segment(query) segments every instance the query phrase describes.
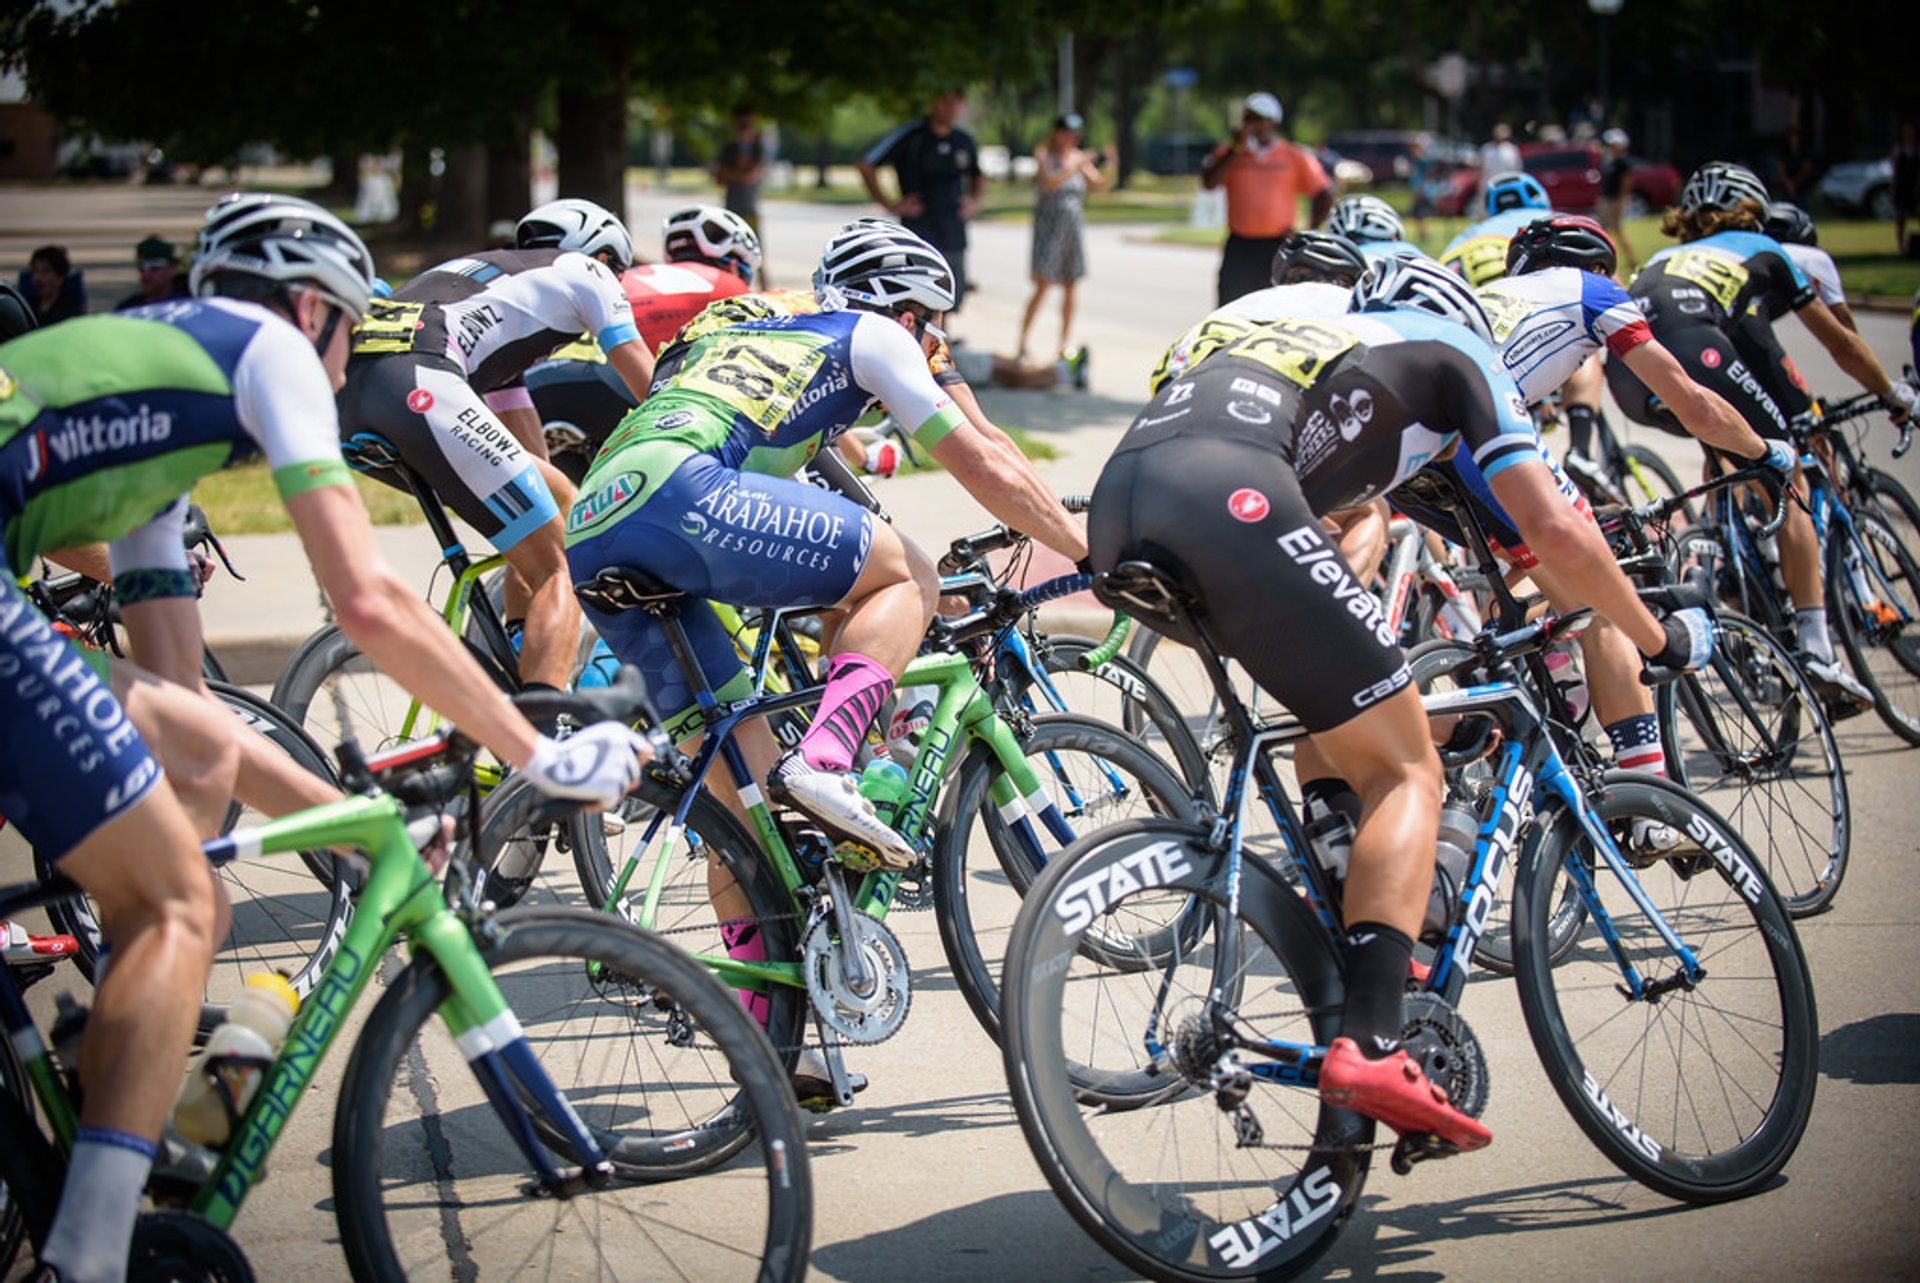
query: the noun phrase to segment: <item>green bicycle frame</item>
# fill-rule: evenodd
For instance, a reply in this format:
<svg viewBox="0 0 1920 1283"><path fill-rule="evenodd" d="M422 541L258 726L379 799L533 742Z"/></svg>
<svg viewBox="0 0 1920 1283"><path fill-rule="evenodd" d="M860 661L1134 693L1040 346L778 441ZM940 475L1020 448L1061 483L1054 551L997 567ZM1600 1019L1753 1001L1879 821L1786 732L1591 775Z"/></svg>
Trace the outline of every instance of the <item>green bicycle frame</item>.
<svg viewBox="0 0 1920 1283"><path fill-rule="evenodd" d="M483 576L506 562L498 553L468 563L456 576L440 612L447 626L456 637L464 637L469 603ZM406 742L434 733L440 726L440 716L427 708L417 699L412 699L398 731L397 742ZM447 550L448 562L465 555L464 548L457 547Z"/></svg>
<svg viewBox="0 0 1920 1283"><path fill-rule="evenodd" d="M915 844L927 825L939 788L957 763L953 749L963 740L986 744L1005 774L994 782L994 800L1004 808L1041 796L1041 781L1027 760L1012 727L998 715L964 655L946 653L916 657L902 676L899 684L937 687L940 694L908 775L908 792L892 822L898 832ZM618 912L649 845L665 826L641 892L625 912L642 927L652 929L694 794L717 755L724 754L737 781L751 781L730 734L742 720L818 701L818 690L754 699L717 710L680 808L673 816L657 816L639 850L630 856L617 876L604 909ZM741 790L753 828L788 893L797 904L805 880L757 788L749 784ZM798 962L746 961L709 954L693 955L733 987L761 990L772 984L802 987L805 982ZM878 920L884 920L901 874L882 870L863 876L854 907Z"/></svg>

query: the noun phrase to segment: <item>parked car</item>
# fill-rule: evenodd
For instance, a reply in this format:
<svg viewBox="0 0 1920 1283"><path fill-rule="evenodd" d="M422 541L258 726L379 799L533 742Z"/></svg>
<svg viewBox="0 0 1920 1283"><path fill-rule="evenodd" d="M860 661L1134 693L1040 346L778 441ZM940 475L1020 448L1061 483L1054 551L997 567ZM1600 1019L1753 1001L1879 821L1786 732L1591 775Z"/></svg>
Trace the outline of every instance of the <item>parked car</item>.
<svg viewBox="0 0 1920 1283"><path fill-rule="evenodd" d="M1144 168L1151 173L1164 176L1176 176L1196 174L1200 171L1202 161L1221 139L1203 133L1185 133L1176 135L1162 135L1149 138L1145 147Z"/></svg>
<svg viewBox="0 0 1920 1283"><path fill-rule="evenodd" d="M1895 215L1892 191L1892 159L1884 156L1874 160L1835 164L1821 177L1815 187L1815 194L1840 212L1867 216L1878 220L1891 221Z"/></svg>
<svg viewBox="0 0 1920 1283"><path fill-rule="evenodd" d="M1597 206L1604 154L1598 144L1533 144L1521 145L1523 168L1542 182L1555 209L1572 212L1588 211ZM1681 184L1681 176L1673 166L1630 156L1630 186L1626 212L1632 216L1641 216L1675 203Z"/></svg>

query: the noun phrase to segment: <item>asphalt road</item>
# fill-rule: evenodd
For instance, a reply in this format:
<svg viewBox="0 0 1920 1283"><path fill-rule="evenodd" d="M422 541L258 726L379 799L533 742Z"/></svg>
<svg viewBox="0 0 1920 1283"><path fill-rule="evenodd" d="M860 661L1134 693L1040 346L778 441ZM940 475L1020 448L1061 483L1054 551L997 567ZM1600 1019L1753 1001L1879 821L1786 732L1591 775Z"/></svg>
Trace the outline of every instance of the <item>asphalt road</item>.
<svg viewBox="0 0 1920 1283"><path fill-rule="evenodd" d="M1920 1266L1920 1181L1907 1149L1920 1142L1920 834L1906 813L1920 781L1920 758L1866 716L1841 727L1856 823L1851 871L1832 911L1799 925L1817 985L1822 1035L1818 1100L1801 1148L1773 1188L1735 1205L1685 1208L1625 1180L1584 1140L1547 1088L1508 983L1489 976L1471 984L1462 1009L1486 1050L1494 1078L1487 1120L1496 1138L1487 1152L1421 1167L1404 1179L1377 1168L1349 1230L1318 1269L1322 1278L1517 1279L1541 1276L1694 1280L1742 1275L1913 1278ZM852 1056L873 1084L853 1109L811 1123L815 1190L814 1277L834 1280L1105 1280L1130 1278L1059 1207L1029 1155L1007 1100L998 1052L973 1022L948 976L930 913L891 918L912 962L913 1013L898 1037ZM1215 260L1210 252L1151 243L1126 228L1091 230L1091 275L1081 288L1079 335L1093 351L1092 392L990 393L990 413L1054 440L1066 455L1045 470L1062 491L1084 490L1145 393L1145 375L1161 347L1211 306ZM331 1278L343 1274L329 1192L331 1100L346 1057L329 1063L272 1162L272 1176L240 1215L236 1235L263 1278ZM85 230L98 219L101 239L138 239L153 221L128 203L160 198L187 223L205 202L198 193L68 189L50 198L32 193L32 221L19 216L27 192L0 191L0 257L51 227ZM952 328L975 345L1009 352L1026 292L1027 230L1021 225L977 227L970 269L980 289ZM812 248L857 208L770 204L767 240L776 283L798 284ZM934 544L986 520L934 476L893 484L883 496L914 535ZM1904 317L1867 314L1860 324L1883 361L1897 367L1905 352ZM1817 388L1845 388L1844 377L1787 321L1785 341ZM644 229L681 198L634 192L630 221ZM5 869L19 869L17 839L0 834ZM1920 490L1920 460L1909 457L1894 470ZM272 612L236 609L234 618L274 627ZM1053 333L1049 311L1035 334ZM285 562L267 578L293 575Z"/></svg>

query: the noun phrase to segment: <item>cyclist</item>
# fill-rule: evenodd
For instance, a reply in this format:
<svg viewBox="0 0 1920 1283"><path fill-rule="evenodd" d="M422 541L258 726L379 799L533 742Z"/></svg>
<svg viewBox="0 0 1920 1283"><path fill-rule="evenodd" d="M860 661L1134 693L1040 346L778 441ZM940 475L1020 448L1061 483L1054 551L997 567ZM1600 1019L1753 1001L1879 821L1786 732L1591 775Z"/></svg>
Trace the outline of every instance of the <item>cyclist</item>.
<svg viewBox="0 0 1920 1283"><path fill-rule="evenodd" d="M1326 223L1326 231L1350 241L1366 259L1400 256L1422 258L1429 257L1424 250L1405 239L1404 225L1397 211L1382 199L1369 195L1360 194L1342 197L1335 205Z"/></svg>
<svg viewBox="0 0 1920 1283"><path fill-rule="evenodd" d="M937 576L929 559L866 509L789 478L794 471L842 435L875 398L995 516L1077 562L1086 556L1082 533L1017 449L974 428L928 374L927 361L955 292L951 274L937 250L896 224L864 219L841 230L826 245L815 280L819 312L746 321L706 332L661 362L669 371L648 401L626 418L590 469L568 523L568 554L575 584L584 586L602 571L633 566L691 594L741 605L834 607L844 612L832 631L826 692L799 747L778 760L762 721L741 747L774 798L811 817L832 834L865 845L889 868L911 867L915 851L877 816L848 773L869 723L917 647L937 600ZM586 593L590 617L616 655L639 663L676 739L698 732L702 718L654 620L644 612L603 613ZM708 609L682 612L703 672L724 700L744 694L746 677L729 638Z"/></svg>
<svg viewBox="0 0 1920 1283"><path fill-rule="evenodd" d="M1768 205L1761 231L1778 243L1815 289L1819 297L1846 328L1857 333L1858 329L1851 312L1837 266L1830 254L1818 247L1817 229L1809 214L1801 207L1791 202L1775 201Z"/></svg>
<svg viewBox="0 0 1920 1283"><path fill-rule="evenodd" d="M1742 458L1767 463L1784 475L1794 468L1794 455L1783 443L1765 441L1717 394L1692 382L1674 358L1655 340L1637 304L1611 277L1617 266L1616 247L1598 222L1585 216L1562 214L1538 219L1517 230L1507 248L1507 274L1476 290L1499 348L1502 363L1530 405L1590 374L1596 384L1601 377L1595 359L1601 351L1625 363L1653 388L1691 433L1713 447ZM1638 667L1628 642L1610 625L1587 629L1580 638L1593 706L1611 742L1618 766L1664 776L1666 770L1649 689L1638 680ZM1449 465L1474 501L1478 520L1515 567L1530 571L1555 607L1564 610L1578 604L1549 569L1539 567L1469 461L1456 459ZM1424 523L1460 541L1450 517L1409 497L1405 505ZM1584 514L1587 504L1563 481L1563 487ZM1592 387L1586 409L1597 407L1599 387Z"/></svg>
<svg viewBox="0 0 1920 1283"><path fill-rule="evenodd" d="M184 1064L224 909L186 810L116 695L129 680L117 663L111 685L30 606L12 574L45 551L106 539L134 656L164 667L201 654L200 626L180 535L185 492L200 476L255 453L263 453L338 620L371 659L549 792L613 803L637 777L633 734L602 728L559 744L540 736L491 686L457 640L380 558L365 511L342 462L330 393L341 381L352 329L367 307L372 265L359 237L326 210L296 198L243 193L209 210L190 278L197 296L39 330L0 346L0 791L0 811L96 900L115 958L97 987L79 1067L86 1097L61 1203L40 1259L52 1278L117 1278L124 1270L135 1214L178 1078L153 1067Z"/></svg>
<svg viewBox="0 0 1920 1283"><path fill-rule="evenodd" d="M523 217L516 238L538 248L485 251L449 260L417 276L389 299L376 300L358 329L339 402L342 439L371 435L389 442L443 502L493 543L507 561L506 614L510 627L520 634L520 676L527 687L562 688L572 673L580 620L565 571L561 506L572 500L572 484L547 460L543 430L522 377L526 368L583 332L592 333L636 401L646 395L653 362L634 325L631 305L614 276L632 262L631 240L620 220L590 201L561 199ZM374 475L402 489L402 481L377 469Z"/></svg>
<svg viewBox="0 0 1920 1283"><path fill-rule="evenodd" d="M1760 232L1768 200L1766 187L1750 169L1718 160L1698 168L1684 184L1678 205L1663 214L1662 230L1680 242L1651 256L1629 287L1654 332L1694 382L1712 389L1732 405L1758 434L1772 441L1790 442L1788 406L1807 404L1804 393L1795 387L1766 319L1793 310L1842 370L1882 399L1896 423L1904 422L1917 406L1913 390L1891 382L1866 343L1840 323L1777 242ZM1790 505L1779 535L1781 567L1794 608L1802 665L1838 714L1857 713L1872 705L1871 694L1836 661L1826 622L1817 537L1803 505ZM1605 372L1615 400L1632 420L1673 431L1679 426L1671 411L1632 368L1612 361ZM1796 470L1795 490L1804 493Z"/></svg>
<svg viewBox="0 0 1920 1283"><path fill-rule="evenodd" d="M715 300L737 296L751 289L763 259L758 236L742 217L718 206L695 206L673 212L663 222L663 264L635 264L620 273L619 281L633 309L633 318L648 353L657 354L687 322ZM576 481L620 418L637 404L639 399L607 361L592 335L584 335L526 371L525 380L552 456L571 480ZM548 226L531 215L521 223L516 240L522 249L557 244Z"/></svg>
<svg viewBox="0 0 1920 1283"><path fill-rule="evenodd" d="M1408 1134L1432 1134L1463 1151L1489 1143L1485 1125L1457 1111L1400 1047L1403 995L1431 881L1442 777L1425 714L1380 608L1327 545L1318 517L1380 496L1456 444L1471 455L1539 555L1560 567L1570 585L1660 664L1683 666L1703 659L1711 634L1703 615L1658 621L1641 605L1595 528L1568 506L1542 459L1524 405L1496 357L1479 302L1456 276L1428 261L1390 258L1372 263L1354 291L1364 315L1277 321L1220 350L1162 388L1136 419L1095 486L1090 524L1093 565L1105 572L1134 557L1153 561L1191 593L1219 645L1312 730L1323 776L1345 778L1359 795L1360 815L1345 891L1347 991L1341 1029L1321 1070L1321 1095ZM1127 601L1126 608L1180 633L1152 603ZM1406 310L1409 303L1444 310L1444 318Z"/></svg>
<svg viewBox="0 0 1920 1283"><path fill-rule="evenodd" d="M1443 250L1438 259L1476 288L1506 273L1506 247L1514 232L1552 209L1545 188L1536 178L1523 172L1511 171L1494 175L1484 188L1484 217L1460 231Z"/></svg>

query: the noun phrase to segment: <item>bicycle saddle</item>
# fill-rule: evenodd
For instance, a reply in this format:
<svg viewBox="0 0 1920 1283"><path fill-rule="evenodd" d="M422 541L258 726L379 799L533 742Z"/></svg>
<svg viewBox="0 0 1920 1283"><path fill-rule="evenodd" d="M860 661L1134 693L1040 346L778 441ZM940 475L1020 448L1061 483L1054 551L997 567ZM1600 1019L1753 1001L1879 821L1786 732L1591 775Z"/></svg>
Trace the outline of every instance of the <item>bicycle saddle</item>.
<svg viewBox="0 0 1920 1283"><path fill-rule="evenodd" d="M574 585L575 594L583 602L609 615L637 609L656 611L686 596L686 591L667 584L648 572L634 567L611 567L601 571L590 580Z"/></svg>
<svg viewBox="0 0 1920 1283"><path fill-rule="evenodd" d="M1144 618L1182 619L1194 612L1197 603L1191 592L1176 581L1170 572L1149 561L1132 560L1119 563L1114 570L1096 575L1091 588L1095 596L1109 607Z"/></svg>

